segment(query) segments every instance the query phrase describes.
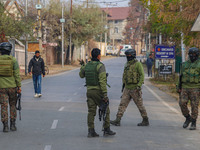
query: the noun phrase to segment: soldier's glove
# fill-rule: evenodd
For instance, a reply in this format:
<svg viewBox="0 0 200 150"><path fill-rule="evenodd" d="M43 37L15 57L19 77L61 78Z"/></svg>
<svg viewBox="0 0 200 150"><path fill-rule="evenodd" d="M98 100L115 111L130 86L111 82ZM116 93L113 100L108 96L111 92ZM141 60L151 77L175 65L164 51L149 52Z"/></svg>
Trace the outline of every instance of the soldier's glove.
<svg viewBox="0 0 200 150"><path fill-rule="evenodd" d="M104 101L102 102L108 102L109 101L109 97L108 99L107 94L104 94L104 96L102 100Z"/></svg>
<svg viewBox="0 0 200 150"><path fill-rule="evenodd" d="M21 92L21 87L17 87L17 93L20 94Z"/></svg>
<svg viewBox="0 0 200 150"><path fill-rule="evenodd" d="M79 60L80 65L84 66L85 64L86 63L82 60Z"/></svg>

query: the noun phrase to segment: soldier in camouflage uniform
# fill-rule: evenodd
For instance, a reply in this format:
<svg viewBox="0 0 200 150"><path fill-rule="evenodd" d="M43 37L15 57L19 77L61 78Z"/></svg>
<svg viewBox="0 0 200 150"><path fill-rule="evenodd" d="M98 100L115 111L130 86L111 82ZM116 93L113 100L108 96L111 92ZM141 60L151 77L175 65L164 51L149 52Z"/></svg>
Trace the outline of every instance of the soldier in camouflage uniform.
<svg viewBox="0 0 200 150"><path fill-rule="evenodd" d="M92 60L85 65L84 64L82 65L80 70L79 75L82 78L86 78L87 91L87 95L88 115L88 120L87 118L88 126L88 137L99 137L99 135L95 132L94 125L94 118L95 120L97 106L99 106L104 102L110 101L109 100L107 96L107 83L106 70L104 65L101 61L100 63L101 54L99 49L95 48L94 48L91 53L92 57ZM109 107L107 110L104 127L104 135L115 135L116 133L110 130L110 112Z"/></svg>
<svg viewBox="0 0 200 150"><path fill-rule="evenodd" d="M15 123L17 114L16 113L16 108L17 92L20 93L21 91L21 83L19 71L19 67L17 62L15 58L11 56L10 55L10 51L11 53L12 45L9 43L5 42L0 44L0 90L0 94L1 114L1 120L3 124L3 132L7 132L9 131L8 122L8 103L10 107L10 130L12 131L16 131L17 129Z"/></svg>
<svg viewBox="0 0 200 150"><path fill-rule="evenodd" d="M134 49L130 49L125 52L127 58L127 62L125 65L123 76L123 84L122 91L123 93L116 117L116 119L110 122L112 124L116 126L120 126L120 122L123 115L131 99L134 101L140 112L143 119L143 121L137 125L140 126L148 126L149 124L149 123L145 107L143 105L142 92L141 87L144 81L144 71L141 63L136 60L136 52Z"/></svg>
<svg viewBox="0 0 200 150"><path fill-rule="evenodd" d="M183 128L187 128L191 122L190 130L195 130L196 128L196 122L198 115L198 109L200 97L200 66L199 53L199 49L197 48L190 48L189 51L188 56L189 54L189 60L182 64L181 71L181 76L180 76L178 85L179 85L177 90L180 94L179 104L183 115L186 119L186 120L183 125ZM187 105L190 99L191 109L191 116L190 114Z"/></svg>

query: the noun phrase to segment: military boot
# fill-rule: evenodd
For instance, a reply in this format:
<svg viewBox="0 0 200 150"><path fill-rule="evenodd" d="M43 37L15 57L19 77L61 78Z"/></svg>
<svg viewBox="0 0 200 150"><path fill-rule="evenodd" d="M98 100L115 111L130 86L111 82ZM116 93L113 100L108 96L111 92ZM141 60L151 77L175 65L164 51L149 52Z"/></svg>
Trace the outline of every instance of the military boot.
<svg viewBox="0 0 200 150"><path fill-rule="evenodd" d="M109 126L108 128L104 128L104 136L109 136L117 134L115 133L117 132L113 132L110 128Z"/></svg>
<svg viewBox="0 0 200 150"><path fill-rule="evenodd" d="M183 125L183 128L187 128L189 125L191 121L191 119L190 115L189 115L185 117L186 119Z"/></svg>
<svg viewBox="0 0 200 150"><path fill-rule="evenodd" d="M3 132L8 132L9 131L8 122L3 122Z"/></svg>
<svg viewBox="0 0 200 150"><path fill-rule="evenodd" d="M96 133L94 129L95 128L89 128L88 131L88 138L97 137L99 137L99 134Z"/></svg>
<svg viewBox="0 0 200 150"><path fill-rule="evenodd" d="M113 120L110 120L110 124L117 126L121 126L120 125L121 118L119 117L116 118L116 119L112 121Z"/></svg>
<svg viewBox="0 0 200 150"><path fill-rule="evenodd" d="M192 130L196 130L196 119L191 119L191 123L192 121L190 128L188 129Z"/></svg>
<svg viewBox="0 0 200 150"><path fill-rule="evenodd" d="M12 131L16 131L17 129L15 123L15 119L11 119L10 122L10 130Z"/></svg>
<svg viewBox="0 0 200 150"><path fill-rule="evenodd" d="M138 123L137 126L149 126L149 124L148 117L144 117L141 123Z"/></svg>

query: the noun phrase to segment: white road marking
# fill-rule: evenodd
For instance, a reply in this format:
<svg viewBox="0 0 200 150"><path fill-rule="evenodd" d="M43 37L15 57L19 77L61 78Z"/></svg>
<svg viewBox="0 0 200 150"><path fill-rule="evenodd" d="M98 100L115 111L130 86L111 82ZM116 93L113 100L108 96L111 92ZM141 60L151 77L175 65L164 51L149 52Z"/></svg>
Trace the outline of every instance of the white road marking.
<svg viewBox="0 0 200 150"><path fill-rule="evenodd" d="M58 120L54 120L52 125L51 128L52 129L56 129L58 122Z"/></svg>
<svg viewBox="0 0 200 150"><path fill-rule="evenodd" d="M63 106L57 111L63 111L65 107Z"/></svg>
<svg viewBox="0 0 200 150"><path fill-rule="evenodd" d="M72 95L77 95L78 93L77 92Z"/></svg>
<svg viewBox="0 0 200 150"><path fill-rule="evenodd" d="M178 110L168 104L159 96L152 90L148 87L149 86L144 85L155 97L167 107L172 111L178 114L181 114Z"/></svg>
<svg viewBox="0 0 200 150"><path fill-rule="evenodd" d="M51 145L46 145L44 149L45 150L51 150Z"/></svg>

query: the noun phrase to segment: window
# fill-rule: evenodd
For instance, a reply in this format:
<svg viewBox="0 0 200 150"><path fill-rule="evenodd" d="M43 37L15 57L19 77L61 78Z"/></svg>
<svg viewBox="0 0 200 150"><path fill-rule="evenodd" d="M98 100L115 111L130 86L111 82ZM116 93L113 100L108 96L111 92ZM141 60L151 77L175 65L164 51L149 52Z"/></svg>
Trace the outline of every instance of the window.
<svg viewBox="0 0 200 150"><path fill-rule="evenodd" d="M117 27L114 28L114 33L118 33L119 32Z"/></svg>
<svg viewBox="0 0 200 150"><path fill-rule="evenodd" d="M115 24L118 24L120 22L117 20L115 20Z"/></svg>

